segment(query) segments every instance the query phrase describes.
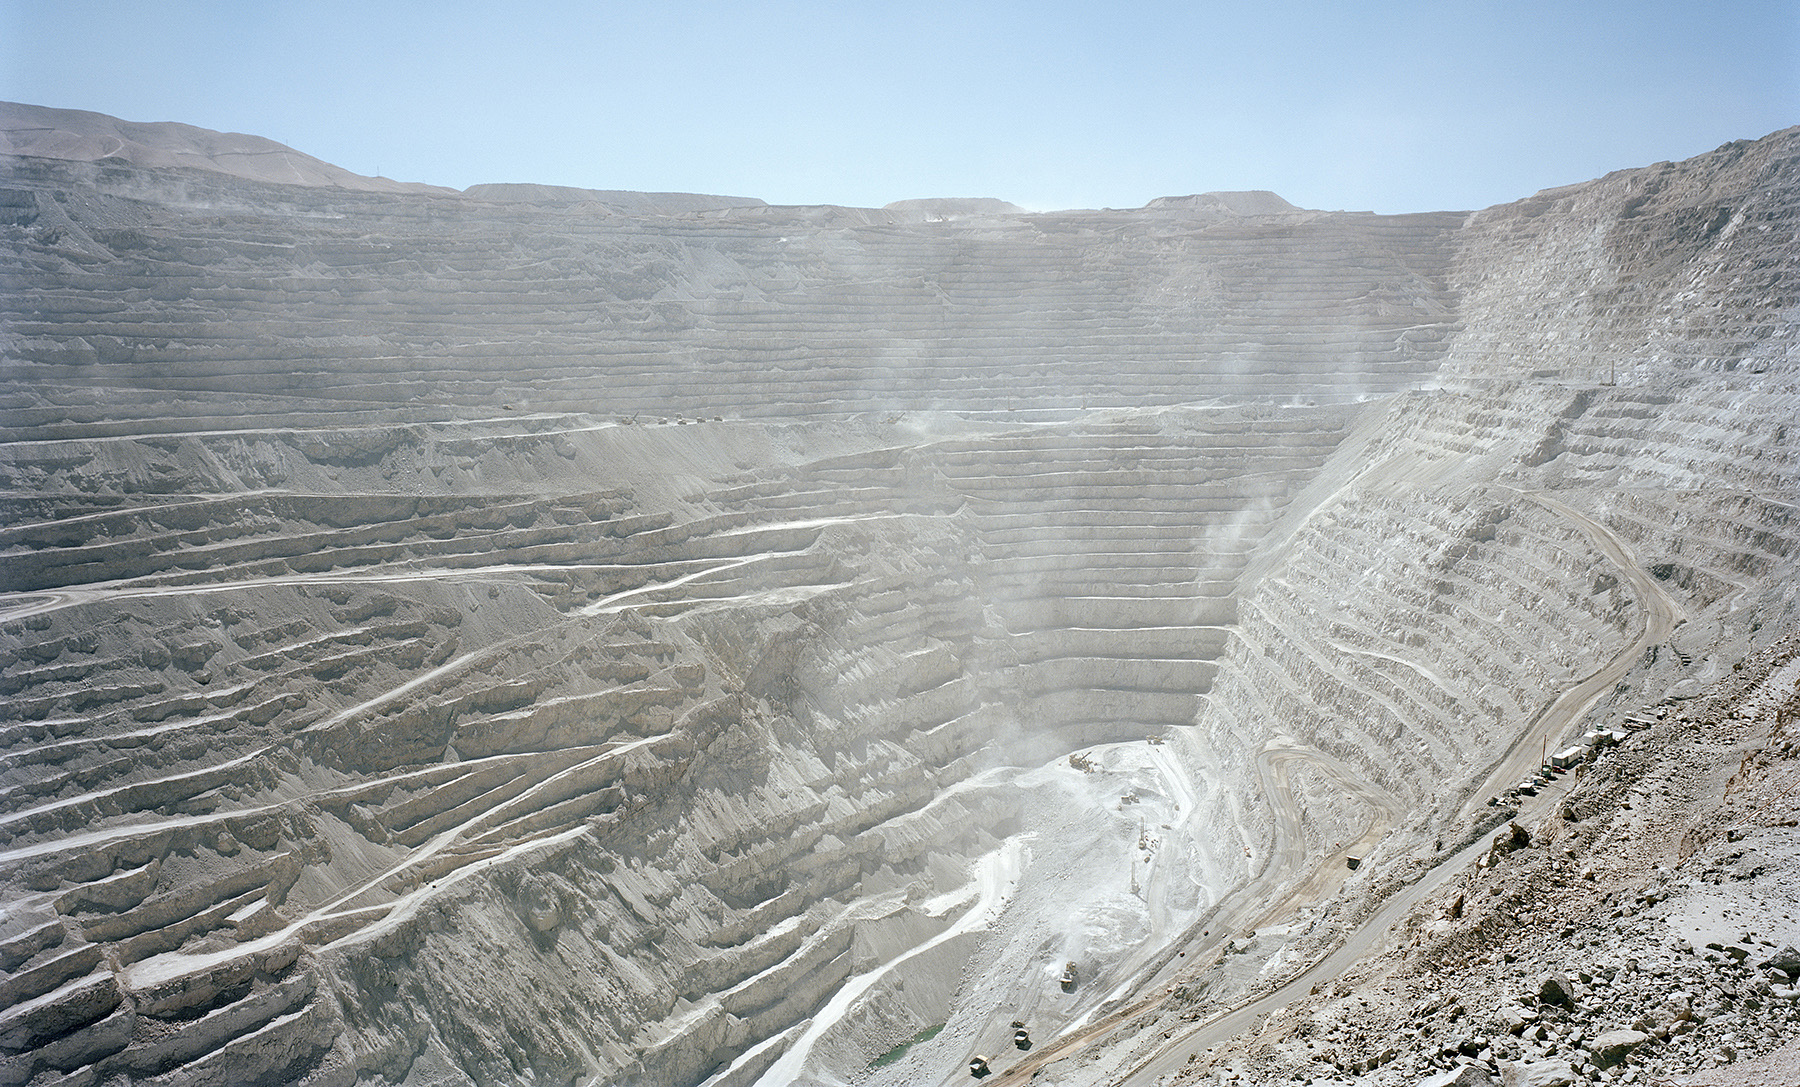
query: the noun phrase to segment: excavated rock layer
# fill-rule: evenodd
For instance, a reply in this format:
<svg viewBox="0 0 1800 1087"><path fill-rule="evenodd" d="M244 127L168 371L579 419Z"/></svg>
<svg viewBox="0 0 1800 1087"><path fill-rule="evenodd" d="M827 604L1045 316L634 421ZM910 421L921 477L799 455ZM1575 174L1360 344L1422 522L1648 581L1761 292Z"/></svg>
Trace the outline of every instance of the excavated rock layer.
<svg viewBox="0 0 1800 1087"><path fill-rule="evenodd" d="M273 184L193 169L8 156L0 189L0 345L7 441L0 453L0 639L6 719L0 730L0 1046L6 1083L920 1082L958 1074L1027 1006L1042 1040L1206 947L1279 946L1291 912L1388 884L1572 732L1698 690L1796 625L1800 132L1476 212L1391 217L1292 211L1269 193L1181 199L1133 212L1024 213L967 201L952 215L693 200L592 200L516 187L468 196ZM1213 992L1260 984L1244 969Z"/></svg>

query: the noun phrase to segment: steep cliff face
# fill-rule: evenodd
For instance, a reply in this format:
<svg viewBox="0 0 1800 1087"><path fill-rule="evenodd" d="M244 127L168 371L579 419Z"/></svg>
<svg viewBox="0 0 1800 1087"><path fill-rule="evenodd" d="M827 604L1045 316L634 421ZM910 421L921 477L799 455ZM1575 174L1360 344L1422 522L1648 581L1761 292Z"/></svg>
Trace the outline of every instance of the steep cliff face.
<svg viewBox="0 0 1800 1087"><path fill-rule="evenodd" d="M918 1082L950 1074L1018 1017L1043 1034L1083 1021L1213 935L1265 926L1331 899L1348 853L1383 874L1479 822L1484 803L1571 731L1698 689L1795 626L1797 141L1794 131L1480 212L1379 218L1194 197L1132 212L888 211L367 192L226 180L214 172L12 156L1 194L5 395L0 856L8 1081L291 1082Z"/></svg>

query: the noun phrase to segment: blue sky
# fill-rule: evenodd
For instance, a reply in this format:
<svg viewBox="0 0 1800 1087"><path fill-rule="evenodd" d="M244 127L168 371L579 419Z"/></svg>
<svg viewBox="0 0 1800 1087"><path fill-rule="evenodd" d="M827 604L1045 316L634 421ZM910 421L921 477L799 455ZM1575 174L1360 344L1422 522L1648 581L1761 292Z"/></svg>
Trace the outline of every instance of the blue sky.
<svg viewBox="0 0 1800 1087"><path fill-rule="evenodd" d="M1800 122L1800 0L1717 0L1711 3L1457 0L1211 2L781 2L407 3L0 0L0 99L265 135L357 172L460 187L493 180L756 196L774 203L880 204L919 196L996 196L1034 209L1138 206L1157 196L1226 189L1271 189L1305 207L1392 212L1478 208L1619 169L1685 157Z"/></svg>

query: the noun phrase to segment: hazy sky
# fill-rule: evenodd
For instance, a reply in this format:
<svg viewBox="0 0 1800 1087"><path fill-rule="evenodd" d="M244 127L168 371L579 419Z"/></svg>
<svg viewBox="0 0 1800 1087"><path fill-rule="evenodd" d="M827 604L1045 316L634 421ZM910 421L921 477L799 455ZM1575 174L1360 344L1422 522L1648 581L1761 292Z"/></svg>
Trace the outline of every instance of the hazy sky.
<svg viewBox="0 0 1800 1087"><path fill-rule="evenodd" d="M1800 122L1800 0L1436 0L1104 3L863 0L438 3L126 0L0 0L0 99L265 135L357 172L459 187L494 180L757 196L774 203L880 204L918 196L995 196L1036 209L1140 205L1157 196L1227 189L1272 189L1301 206L1389 212L1478 208L1623 168L1686 157Z"/></svg>

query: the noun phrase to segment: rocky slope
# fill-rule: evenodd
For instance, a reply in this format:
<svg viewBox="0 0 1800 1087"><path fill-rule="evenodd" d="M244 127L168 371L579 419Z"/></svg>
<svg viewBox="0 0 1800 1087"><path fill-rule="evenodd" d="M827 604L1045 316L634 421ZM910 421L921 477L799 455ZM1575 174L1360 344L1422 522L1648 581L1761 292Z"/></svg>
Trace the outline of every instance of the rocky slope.
<svg viewBox="0 0 1800 1087"><path fill-rule="evenodd" d="M1466 1056L1477 1076L1562 1060L1574 1075L1644 1078L1757 1055L1789 1038L1781 917L1795 623L1797 131L1478 212L1389 217L1302 212L1263 192L1173 199L1136 211L1026 214L988 200L869 210L498 186L459 195L229 176L214 163L44 154L49 136L0 161L0 364L4 369L0 777L0 1037L7 1083L953 1082L1028 1021L1051 1082L1354 1074L1407 1083ZM1387 931L1363 922L1426 887L1392 947L1212 1056L1174 1051L1216 1011ZM1591 766L1561 808L1507 794L1548 749L1634 715L1655 723ZM1673 1019L1621 999L1626 958L1704 1011ZM1730 933L1669 920L1726 873L1741 887ZM1485 844L1512 816L1522 830L1482 868L1440 863ZM1518 1003L1560 969L1569 1002ZM1644 831L1681 822L1727 831L1668 842ZM1592 1048L1616 1029L1645 1034L1613 1057ZM1665 956L1666 927L1701 951Z"/></svg>
<svg viewBox="0 0 1800 1087"><path fill-rule="evenodd" d="M1793 730L1800 719L1795 641L1791 637L1738 663L1744 665L1697 698L1667 702L1634 719L1629 740L1547 787L1524 815L1505 824L1481 857L1399 919L1389 936L1390 950L1325 983L1316 984L1227 1044L1193 1047L1165 1082L1286 1082L1459 1085L1596 1082L1749 1085L1793 1082L1800 1069L1799 913L1794 899L1800 871L1800 773ZM1164 1014L1169 1025L1198 1019L1207 1007L1205 982L1183 988Z"/></svg>

